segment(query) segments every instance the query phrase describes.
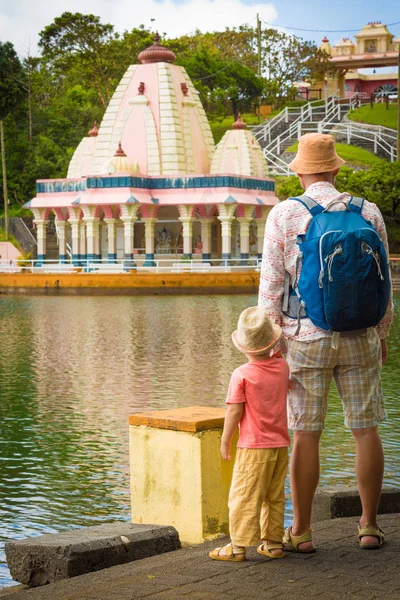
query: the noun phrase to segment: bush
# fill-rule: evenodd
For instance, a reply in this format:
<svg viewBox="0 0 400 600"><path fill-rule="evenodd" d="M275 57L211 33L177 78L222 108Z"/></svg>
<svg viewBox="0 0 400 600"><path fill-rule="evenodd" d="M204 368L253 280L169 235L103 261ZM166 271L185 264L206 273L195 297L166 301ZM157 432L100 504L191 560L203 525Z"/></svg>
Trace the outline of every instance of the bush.
<svg viewBox="0 0 400 600"><path fill-rule="evenodd" d="M375 165L367 171L359 171L348 174L345 182L346 188L340 191L347 191L355 195L364 197L368 200L377 204L383 215L389 216L400 223L400 163L391 163L382 161L382 163Z"/></svg>
<svg viewBox="0 0 400 600"><path fill-rule="evenodd" d="M299 178L294 175L289 177L281 176L276 177L275 182L275 192L279 199L284 200L291 196L297 196L303 194L303 190L300 184Z"/></svg>

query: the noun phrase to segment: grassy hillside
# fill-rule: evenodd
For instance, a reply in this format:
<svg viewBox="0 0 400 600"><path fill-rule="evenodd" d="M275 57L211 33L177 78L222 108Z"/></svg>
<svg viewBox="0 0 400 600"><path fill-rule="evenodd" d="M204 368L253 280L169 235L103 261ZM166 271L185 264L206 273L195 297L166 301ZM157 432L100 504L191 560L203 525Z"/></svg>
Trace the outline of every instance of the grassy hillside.
<svg viewBox="0 0 400 600"><path fill-rule="evenodd" d="M356 110L350 112L348 116L350 120L366 123L383 126L395 129L397 128L397 104L389 104L388 109L386 107L385 103L379 103L372 106L368 105L363 106Z"/></svg>
<svg viewBox="0 0 400 600"><path fill-rule="evenodd" d="M336 143L336 149L339 156L345 160L347 164L352 165L365 167L369 167L375 164L381 163L383 161L372 153L364 149L359 148L355 146L344 144ZM297 152L298 143L296 142L286 151L291 152Z"/></svg>

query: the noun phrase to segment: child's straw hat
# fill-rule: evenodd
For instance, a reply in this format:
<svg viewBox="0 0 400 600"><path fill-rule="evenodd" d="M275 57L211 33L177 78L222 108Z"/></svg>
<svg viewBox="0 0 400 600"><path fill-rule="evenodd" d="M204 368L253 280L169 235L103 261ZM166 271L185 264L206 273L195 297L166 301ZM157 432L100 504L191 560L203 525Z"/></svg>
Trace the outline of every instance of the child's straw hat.
<svg viewBox="0 0 400 600"><path fill-rule="evenodd" d="M261 307L249 307L242 312L238 321L237 330L232 333L232 340L237 349L242 352L255 355L264 353L273 348L278 342L282 334L281 328L277 325L272 323L268 317L265 308Z"/></svg>
<svg viewBox="0 0 400 600"><path fill-rule="evenodd" d="M333 136L329 134L309 133L300 137L297 154L292 162L288 165L292 171L298 174L314 174L334 171L344 165L345 161L337 155L335 147L335 140Z"/></svg>

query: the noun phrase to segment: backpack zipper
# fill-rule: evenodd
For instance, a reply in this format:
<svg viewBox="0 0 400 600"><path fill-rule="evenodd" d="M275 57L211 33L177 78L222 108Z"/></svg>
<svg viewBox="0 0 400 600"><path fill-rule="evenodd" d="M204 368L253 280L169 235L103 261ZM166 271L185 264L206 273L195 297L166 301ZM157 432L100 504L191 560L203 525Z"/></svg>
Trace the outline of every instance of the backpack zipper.
<svg viewBox="0 0 400 600"><path fill-rule="evenodd" d="M378 271L379 276L382 282L383 280L384 282L384 276L383 276L380 264L380 257L378 253L379 252L374 252L372 248L365 242L362 242L361 246L362 252L366 253L372 256L374 259L376 263Z"/></svg>
<svg viewBox="0 0 400 600"><path fill-rule="evenodd" d="M295 273L295 277L294 282L292 287L295 288L297 287L298 281L298 270L299 264L303 257L303 253L304 252L300 251L299 252L296 259Z"/></svg>
<svg viewBox="0 0 400 600"><path fill-rule="evenodd" d="M321 237L319 241L319 245L320 265L320 274L318 280L319 287L322 288L323 286L323 282L322 282L324 275L324 260L322 254L322 242L324 237L329 234L334 233L339 233L343 230L330 230L332 231L325 232Z"/></svg>
<svg viewBox="0 0 400 600"><path fill-rule="evenodd" d="M333 261L335 257L336 256L343 253L343 248L339 245L338 244L335 248L334 252L329 255L325 257L325 261L327 264L328 278L329 282L333 282L333 278L331 274L331 272Z"/></svg>

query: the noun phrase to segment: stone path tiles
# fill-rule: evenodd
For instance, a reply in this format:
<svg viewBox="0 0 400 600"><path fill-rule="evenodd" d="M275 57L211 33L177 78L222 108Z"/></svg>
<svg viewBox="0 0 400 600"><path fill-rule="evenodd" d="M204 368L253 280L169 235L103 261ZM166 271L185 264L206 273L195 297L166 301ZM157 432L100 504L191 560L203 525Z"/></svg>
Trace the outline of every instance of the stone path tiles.
<svg viewBox="0 0 400 600"><path fill-rule="evenodd" d="M373 551L360 550L357 543L355 518L348 518L322 522L314 526L314 539L319 551L312 555L289 554L285 560L267 561L251 549L246 562L233 564L212 561L206 556L209 550L224 543L226 539L176 551L67 580L39 588L1 595L1 600L135 600L139 599L176 600L183 598L190 600L216 600L221 597L237 600L265 600L291 597L295 600L308 600L316 598L327 600L341 599L372 600L388 597L395 599L400 598L400 514L380 516L380 524L388 539L382 549Z"/></svg>

